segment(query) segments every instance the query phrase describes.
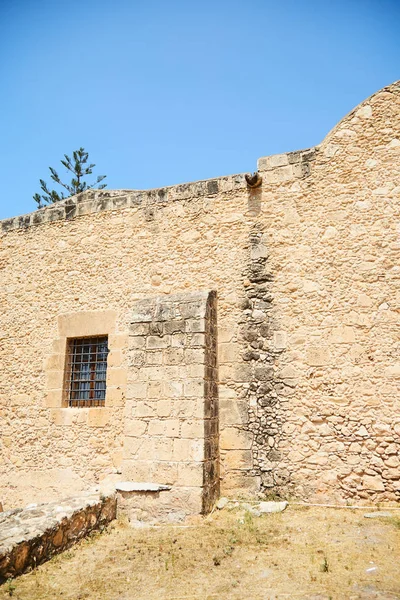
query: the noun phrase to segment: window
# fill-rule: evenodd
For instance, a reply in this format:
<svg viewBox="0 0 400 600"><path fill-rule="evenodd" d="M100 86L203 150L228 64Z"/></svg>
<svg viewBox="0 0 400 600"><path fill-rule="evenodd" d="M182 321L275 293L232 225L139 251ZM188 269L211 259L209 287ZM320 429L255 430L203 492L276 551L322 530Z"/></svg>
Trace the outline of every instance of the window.
<svg viewBox="0 0 400 600"><path fill-rule="evenodd" d="M66 382L67 380L68 404L72 407L86 407L105 406L106 382L108 346L108 339L106 335L101 337L79 338L69 340L68 347L68 363L69 367Z"/></svg>

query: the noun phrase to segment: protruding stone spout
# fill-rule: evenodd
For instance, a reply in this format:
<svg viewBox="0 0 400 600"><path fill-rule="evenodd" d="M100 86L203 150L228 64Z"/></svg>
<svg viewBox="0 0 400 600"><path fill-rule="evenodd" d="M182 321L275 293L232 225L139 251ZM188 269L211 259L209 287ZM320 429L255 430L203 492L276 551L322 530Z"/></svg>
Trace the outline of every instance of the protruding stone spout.
<svg viewBox="0 0 400 600"><path fill-rule="evenodd" d="M262 181L262 177L260 176L258 172L256 172L252 174L245 174L245 177L248 187L253 188L257 188L257 187L261 186Z"/></svg>

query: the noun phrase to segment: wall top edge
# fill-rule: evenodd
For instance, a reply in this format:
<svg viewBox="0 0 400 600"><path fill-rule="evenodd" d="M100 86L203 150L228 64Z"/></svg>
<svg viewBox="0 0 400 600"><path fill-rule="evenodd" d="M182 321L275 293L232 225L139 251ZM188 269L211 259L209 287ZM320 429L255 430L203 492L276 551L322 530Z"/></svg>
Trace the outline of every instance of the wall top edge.
<svg viewBox="0 0 400 600"><path fill-rule="evenodd" d="M145 190L126 189L116 190L88 190L30 213L6 219L0 221L0 233L4 234L17 229L25 229L42 224L65 220L70 220L83 215L99 212L128 208L149 207L157 205L161 206L171 202L189 200L200 197L212 197L222 192L229 192L247 188L244 173L210 179Z"/></svg>
<svg viewBox="0 0 400 600"><path fill-rule="evenodd" d="M90 190L27 214L6 219L0 221L0 236L14 230L26 229L35 226L64 220L68 221L80 216L98 212L118 210L126 208L148 208L151 212L151 206L162 206L175 201L188 201L202 197L213 197L220 193L225 193L247 189L245 173L232 175L146 190ZM262 157L257 161L257 169L261 172L273 171L288 167L295 177L303 177L308 175L310 170L310 164L316 157L321 146L327 142L337 130L347 122L358 109L368 104L379 94L400 94L400 81L396 81L376 92L362 102L338 122L319 145L306 149ZM266 173L267 178L272 176Z"/></svg>
<svg viewBox="0 0 400 600"><path fill-rule="evenodd" d="M201 197L212 197L218 194L247 189L245 173L231 175L146 190L125 189L115 190L89 190L82 193L24 215L9 218L0 221L0 234L5 234L11 231L64 220L68 221L80 216L105 211L118 210L126 208L161 206L171 202L195 199ZM315 157L317 148L308 148L308 149L289 152L260 158L257 163L258 171L271 170L284 165L307 162Z"/></svg>
<svg viewBox="0 0 400 600"><path fill-rule="evenodd" d="M208 303L213 301L216 297L216 290L200 290L196 292L180 293L171 295L156 296L148 298L144 298L137 301L132 309L130 321L131 324L151 322L152 321L161 322L182 319L197 319L204 318L206 313Z"/></svg>

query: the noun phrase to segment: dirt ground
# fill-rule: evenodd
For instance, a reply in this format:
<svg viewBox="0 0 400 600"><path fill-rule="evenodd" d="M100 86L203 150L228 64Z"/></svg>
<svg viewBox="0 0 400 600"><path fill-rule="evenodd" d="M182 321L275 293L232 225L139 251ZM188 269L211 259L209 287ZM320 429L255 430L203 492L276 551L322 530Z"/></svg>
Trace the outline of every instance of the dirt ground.
<svg viewBox="0 0 400 600"><path fill-rule="evenodd" d="M104 532L83 541L68 552L54 558L34 571L0 586L0 599L33 600L58 599L89 600L161 600L222 600L226 599L273 600L292 598L306 600L337 600L400 599L400 511L393 511L394 518L367 519L363 516L366 510L290 507L283 513L255 517L241 508L225 509L204 518L196 517L183 527L169 526L135 529L123 522L115 522Z"/></svg>

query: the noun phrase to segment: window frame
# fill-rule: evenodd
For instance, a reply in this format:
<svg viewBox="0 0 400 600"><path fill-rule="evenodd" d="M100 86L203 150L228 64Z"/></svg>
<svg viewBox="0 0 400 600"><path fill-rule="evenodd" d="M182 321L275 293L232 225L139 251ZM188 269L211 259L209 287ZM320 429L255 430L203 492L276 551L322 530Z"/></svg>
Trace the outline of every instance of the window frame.
<svg viewBox="0 0 400 600"><path fill-rule="evenodd" d="M106 403L107 383L107 359L110 351L109 346L109 335L102 335L84 336L67 338L66 343L65 397L65 405L70 408L83 408L104 407ZM105 343L105 350L101 349Z"/></svg>

